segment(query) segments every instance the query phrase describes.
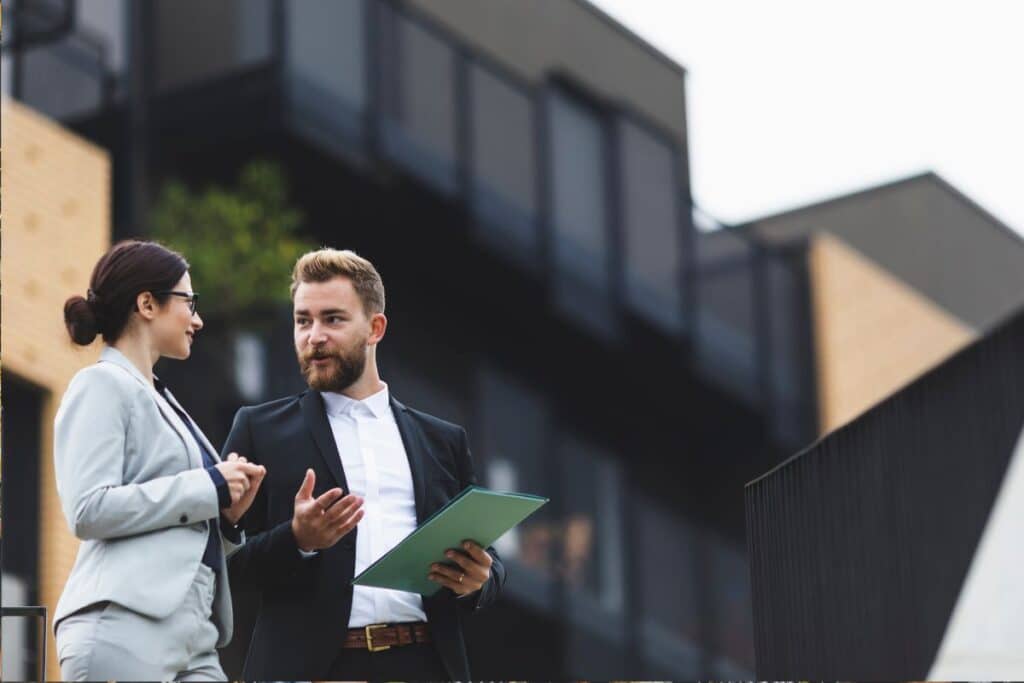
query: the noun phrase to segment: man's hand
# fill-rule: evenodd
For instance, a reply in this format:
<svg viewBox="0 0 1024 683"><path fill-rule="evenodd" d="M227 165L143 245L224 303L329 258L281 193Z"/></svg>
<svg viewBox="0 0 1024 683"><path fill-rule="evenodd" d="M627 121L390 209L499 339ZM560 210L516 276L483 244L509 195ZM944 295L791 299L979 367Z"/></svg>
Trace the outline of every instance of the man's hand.
<svg viewBox="0 0 1024 683"><path fill-rule="evenodd" d="M225 461L220 463L216 466L228 484L232 502L231 506L222 510L222 515L233 525L237 523L251 505L266 474L266 469L262 466L252 464L236 453L231 453Z"/></svg>
<svg viewBox="0 0 1024 683"><path fill-rule="evenodd" d="M444 554L459 566L454 568L441 564L432 564L428 579L450 589L459 596L466 595L477 591L489 580L493 559L489 553L476 543L471 541L463 541L463 550L450 549Z"/></svg>
<svg viewBox="0 0 1024 683"><path fill-rule="evenodd" d="M342 497L343 491L339 488L332 488L317 498L312 497L315 481L315 473L309 468L295 498L294 511L291 526L299 548L305 552L329 548L354 529L363 516L363 499L352 494Z"/></svg>

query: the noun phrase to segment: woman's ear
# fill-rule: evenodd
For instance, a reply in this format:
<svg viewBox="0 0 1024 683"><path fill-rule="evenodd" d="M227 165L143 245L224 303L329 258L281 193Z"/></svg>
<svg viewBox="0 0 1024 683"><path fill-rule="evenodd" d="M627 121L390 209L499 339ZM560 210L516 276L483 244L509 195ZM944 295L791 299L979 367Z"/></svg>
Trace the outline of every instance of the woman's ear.
<svg viewBox="0 0 1024 683"><path fill-rule="evenodd" d="M137 295L135 309L142 317L148 320L152 320L156 315L158 311L157 303L151 292L145 291Z"/></svg>

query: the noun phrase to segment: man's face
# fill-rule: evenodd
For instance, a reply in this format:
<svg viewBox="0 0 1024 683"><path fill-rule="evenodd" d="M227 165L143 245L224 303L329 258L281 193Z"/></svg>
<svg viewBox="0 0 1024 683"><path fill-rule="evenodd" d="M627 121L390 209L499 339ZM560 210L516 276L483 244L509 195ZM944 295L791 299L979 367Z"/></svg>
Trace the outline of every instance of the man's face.
<svg viewBox="0 0 1024 683"><path fill-rule="evenodd" d="M320 391L342 392L361 377L366 367L368 339L371 333L371 325L360 300L350 280L340 276L325 282L301 283L296 289L293 308L294 342L301 371L307 383L312 389Z"/></svg>

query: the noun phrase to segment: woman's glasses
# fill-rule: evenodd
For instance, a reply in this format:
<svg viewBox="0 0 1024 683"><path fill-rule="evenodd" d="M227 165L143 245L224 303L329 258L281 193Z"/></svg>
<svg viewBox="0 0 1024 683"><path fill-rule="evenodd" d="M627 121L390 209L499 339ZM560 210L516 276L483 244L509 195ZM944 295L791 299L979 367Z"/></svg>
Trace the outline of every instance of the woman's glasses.
<svg viewBox="0 0 1024 683"><path fill-rule="evenodd" d="M171 295L186 298L189 303L191 314L194 315L197 310L199 297L199 293L191 293L169 290L164 291L153 292L154 295Z"/></svg>

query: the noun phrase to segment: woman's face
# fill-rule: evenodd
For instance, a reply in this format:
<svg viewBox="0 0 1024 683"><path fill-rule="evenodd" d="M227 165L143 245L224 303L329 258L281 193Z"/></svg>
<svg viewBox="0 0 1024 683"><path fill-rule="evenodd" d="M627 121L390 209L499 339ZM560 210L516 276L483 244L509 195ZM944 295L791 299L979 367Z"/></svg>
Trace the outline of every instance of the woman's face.
<svg viewBox="0 0 1024 683"><path fill-rule="evenodd" d="M191 302L187 298L176 295L170 295L157 316L152 321L153 338L160 355L180 360L186 359L190 356L191 348L195 335L204 325L198 313L191 314ZM187 271L171 290L188 294L193 294L190 276Z"/></svg>

